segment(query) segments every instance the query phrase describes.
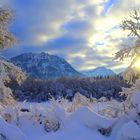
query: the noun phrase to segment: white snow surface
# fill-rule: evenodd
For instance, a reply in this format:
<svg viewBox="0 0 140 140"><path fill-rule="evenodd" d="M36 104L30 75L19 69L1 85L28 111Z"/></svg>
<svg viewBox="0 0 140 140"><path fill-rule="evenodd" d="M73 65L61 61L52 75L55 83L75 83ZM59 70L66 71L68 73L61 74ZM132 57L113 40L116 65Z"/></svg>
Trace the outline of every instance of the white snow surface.
<svg viewBox="0 0 140 140"><path fill-rule="evenodd" d="M77 108L75 111L71 112L65 112L63 108L59 106L52 105L51 103L30 103L22 102L24 103L19 103L18 105L11 107L11 106L3 108L0 113L2 117L0 119L0 134L4 135L6 138L6 140L61 140L114 140L126 140L132 137L136 138L136 140L140 140L140 127L132 120L130 120L130 122L128 117L120 118L121 117L115 118L111 118L98 114L97 109L98 103L94 104L93 108L86 106L82 106ZM58 121L61 123L60 128L58 131L54 132L47 132L44 130L44 126L43 121L44 123L45 119L53 121ZM98 130L102 128L106 129L111 128L113 128L112 133L109 137L102 135ZM9 113L12 117L11 121L6 122L3 118L4 118L4 113ZM23 109L29 109L29 112L22 112L20 111L21 107ZM103 103L104 109L105 109L107 104ZM17 117L19 118L18 123L17 125ZM103 107L99 108L103 110ZM101 106L101 103L98 105ZM42 124L39 123L42 122ZM94 108L95 105L95 110Z"/></svg>
<svg viewBox="0 0 140 140"><path fill-rule="evenodd" d="M99 140L105 140L106 138L100 134L97 130L97 128L104 127L108 127L112 124L114 120L110 120L102 117L103 116L99 116L98 121L96 122L98 115L94 112L90 111L87 107L82 107L78 109L74 112L72 113L64 114L64 111L60 108L56 108L52 111L56 111L53 115L57 112L56 116L59 121L61 121L61 126L59 130L55 132L49 132L49 133L44 130L43 124L39 124L38 118L34 118L36 117L40 114L47 115L45 116L49 115L53 112L50 112L50 114L46 114L48 113L47 108L50 108L50 105L48 103L44 103L40 104L34 103L26 104L22 103L20 107L21 108L32 108L32 112L20 112L19 115L19 123L18 127L16 124L16 120L14 118L10 124L5 121L1 118L0 121L0 133L2 133L7 139L8 140L47 140L45 139L54 140L84 140L89 139L87 140L92 140L93 138ZM7 113L15 115L16 113L17 108L11 107L12 108L8 107L4 109ZM33 113L35 117L31 119L32 115ZM94 131L93 127L94 128L96 129ZM54 118L50 118L53 119L54 121Z"/></svg>
<svg viewBox="0 0 140 140"><path fill-rule="evenodd" d="M48 102L40 103L33 103L21 102L14 104L16 105L2 106L0 104L0 137L3 140L63 140L130 140L128 139L140 140L140 124L139 107L140 91L135 91L132 95L131 102L133 105L131 110L125 113L123 106L125 104L113 100L109 101L105 100L101 102L102 101L89 102L87 98L78 93L75 96L73 102L68 102L66 99L56 100L53 99Z"/></svg>

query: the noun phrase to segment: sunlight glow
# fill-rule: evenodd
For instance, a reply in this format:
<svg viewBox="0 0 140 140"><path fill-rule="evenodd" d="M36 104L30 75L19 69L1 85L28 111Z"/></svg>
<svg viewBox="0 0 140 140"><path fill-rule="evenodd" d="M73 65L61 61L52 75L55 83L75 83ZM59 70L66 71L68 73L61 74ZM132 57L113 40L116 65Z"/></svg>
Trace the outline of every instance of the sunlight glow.
<svg viewBox="0 0 140 140"><path fill-rule="evenodd" d="M39 41L45 42L49 39L48 38L46 35L42 35L42 37L41 35L39 39L41 40Z"/></svg>
<svg viewBox="0 0 140 140"><path fill-rule="evenodd" d="M139 71L140 71L140 57L135 63L134 67Z"/></svg>

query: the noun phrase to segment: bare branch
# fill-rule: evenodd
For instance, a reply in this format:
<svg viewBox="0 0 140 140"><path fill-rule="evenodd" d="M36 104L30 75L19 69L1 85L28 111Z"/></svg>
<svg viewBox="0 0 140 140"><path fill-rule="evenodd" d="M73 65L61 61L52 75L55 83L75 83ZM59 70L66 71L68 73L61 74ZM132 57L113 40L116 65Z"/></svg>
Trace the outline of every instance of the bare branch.
<svg viewBox="0 0 140 140"><path fill-rule="evenodd" d="M137 38L138 38L136 42L138 42L139 41L139 43L134 45L135 46L128 47L119 51L115 54L115 59L117 59L121 61L122 61L126 58L131 58L132 60L131 64L129 65L132 66L136 61L138 56L140 56L140 43L139 39L140 41L140 12L139 10L135 10L131 13L130 14L129 18L127 18L123 20L121 25L120 26L124 31L127 30L131 32L127 35L129 36L133 36Z"/></svg>

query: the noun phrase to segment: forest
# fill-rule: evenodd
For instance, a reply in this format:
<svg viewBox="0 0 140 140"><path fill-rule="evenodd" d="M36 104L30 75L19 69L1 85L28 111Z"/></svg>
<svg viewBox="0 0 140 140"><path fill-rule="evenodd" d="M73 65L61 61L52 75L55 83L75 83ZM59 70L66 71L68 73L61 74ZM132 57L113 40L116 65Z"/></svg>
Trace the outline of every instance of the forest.
<svg viewBox="0 0 140 140"><path fill-rule="evenodd" d="M75 94L78 92L86 97L91 99L91 101L93 97L98 99L102 97L106 97L109 101L112 98L118 100L118 101L122 101L126 98L119 93L122 91L122 87L123 87L127 88L133 86L123 79L123 77L119 76L108 76L104 77L100 76L101 77L89 78L68 78L64 77L54 80L44 80L38 79L28 78L19 86L15 84L16 82L9 83L7 86L11 88L13 90L13 94L14 98L20 101L25 101L23 100L30 101L39 102L46 101L52 98L58 99L63 98L67 99L70 101L72 101Z"/></svg>

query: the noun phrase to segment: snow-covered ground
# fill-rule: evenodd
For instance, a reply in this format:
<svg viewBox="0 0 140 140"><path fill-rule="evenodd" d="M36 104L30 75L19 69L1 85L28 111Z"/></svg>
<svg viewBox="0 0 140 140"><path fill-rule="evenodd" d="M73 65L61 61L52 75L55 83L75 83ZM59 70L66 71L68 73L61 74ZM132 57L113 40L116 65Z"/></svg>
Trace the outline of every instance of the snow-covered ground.
<svg viewBox="0 0 140 140"><path fill-rule="evenodd" d="M116 120L117 119L108 119L104 117L101 116L95 112L91 110L86 107L80 107L75 111L71 113L69 112L66 113L62 108L51 108L51 110L49 110L51 105L48 103L19 103L21 104L17 107L8 107L3 110L3 112L8 113L12 115L12 118L8 120L8 123L2 119L0 119L0 126L2 134L8 138L10 140L47 140L45 139L54 140L86 140L86 139L90 140L94 139L99 140L103 140L107 139L107 137L100 134L98 131L99 128L107 128L111 126ZM44 128L44 123L46 118L47 118L52 121L59 121L60 123L60 129L58 129L55 133L54 131L50 132L46 132ZM16 111L20 109L21 108L32 110L31 112L22 112L20 111L18 115ZM42 118L44 114L45 118ZM19 120L17 120L17 117L19 117ZM42 114L42 116L39 115Z"/></svg>
<svg viewBox="0 0 140 140"><path fill-rule="evenodd" d="M1 118L0 119L0 133L2 138L3 136L8 140L66 140L94 140L92 139L99 140L127 140L131 138L135 138L135 140L140 140L140 127L133 121L136 120L136 116L118 114L114 117L113 110L117 110L117 105L119 109L121 104L115 101L107 102L95 102L87 104L87 100L82 95L78 95L74 102L70 103L65 100L59 101L55 101L53 100L49 102L39 103L30 103L22 102L24 103L19 103L12 107L8 106L0 109ZM105 114L109 114L108 116Z"/></svg>
<svg viewBox="0 0 140 140"><path fill-rule="evenodd" d="M133 87L129 89L123 89L122 94L128 94L127 100L121 103L114 100L108 101L104 98L99 100L93 99L92 103L88 98L83 96L79 93L76 94L73 101L69 102L65 99L55 100L53 99L48 102L40 103L14 102L12 105L7 104L5 105L1 103L0 106L0 138L3 140L64 140L123 140L140 140L140 82L140 78ZM4 90L8 88L1 84L0 90L2 94Z"/></svg>

